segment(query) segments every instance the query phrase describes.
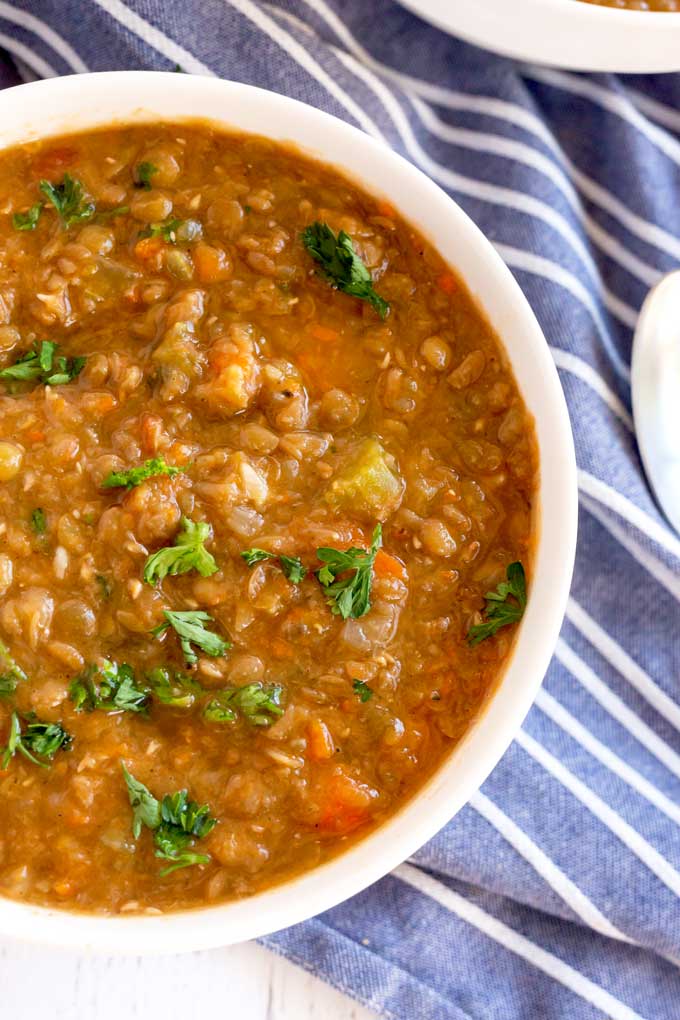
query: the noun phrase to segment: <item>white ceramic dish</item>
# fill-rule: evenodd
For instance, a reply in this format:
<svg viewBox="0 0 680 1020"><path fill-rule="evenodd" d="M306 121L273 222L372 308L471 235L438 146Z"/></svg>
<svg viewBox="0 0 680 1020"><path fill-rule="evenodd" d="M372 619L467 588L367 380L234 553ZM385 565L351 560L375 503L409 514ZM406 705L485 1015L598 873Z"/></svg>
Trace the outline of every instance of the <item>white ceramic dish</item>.
<svg viewBox="0 0 680 1020"><path fill-rule="evenodd" d="M502 338L527 405L535 416L541 461L540 530L529 602L509 668L486 710L449 759L422 791L382 828L327 865L255 897L209 908L162 916L106 918L35 907L0 898L0 934L68 946L126 953L157 953L196 950L245 940L288 926L327 909L373 883L413 853L455 815L494 767L517 731L541 683L559 633L570 583L575 547L577 509L574 450L565 402L545 339L517 283L487 240L446 194L409 163L349 125L305 105L258 89L205 77L149 72L119 72L55 79L22 86L0 93L0 148L27 140L121 122L136 123L204 117L232 128L295 143L305 152L337 166L372 192L388 199L435 244L445 259L460 272Z"/></svg>
<svg viewBox="0 0 680 1020"><path fill-rule="evenodd" d="M403 4L424 19L453 34L498 53L526 61L577 70L629 73L680 71L680 13L645 12L615 9L583 3L578 0L400 0Z"/></svg>

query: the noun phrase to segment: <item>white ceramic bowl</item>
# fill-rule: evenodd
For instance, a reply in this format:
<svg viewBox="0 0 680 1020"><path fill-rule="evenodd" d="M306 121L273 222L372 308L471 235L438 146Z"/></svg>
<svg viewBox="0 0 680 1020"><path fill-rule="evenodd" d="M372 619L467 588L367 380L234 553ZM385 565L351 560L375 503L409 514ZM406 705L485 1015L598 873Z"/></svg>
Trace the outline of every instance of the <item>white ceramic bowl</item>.
<svg viewBox="0 0 680 1020"><path fill-rule="evenodd" d="M404 5L423 18L453 34L498 53L526 61L577 70L629 73L680 71L680 13L643 12L617 9L583 3L578 0L400 0Z"/></svg>
<svg viewBox="0 0 680 1020"><path fill-rule="evenodd" d="M421 792L381 828L335 860L296 879L250 898L208 908L161 916L108 918L35 907L0 898L0 934L63 945L125 953L177 952L225 945L265 934L308 918L355 894L402 862L448 822L481 784L507 748L531 704L548 666L561 624L573 567L577 512L574 450L565 402L545 339L518 285L489 242L448 196L412 165L352 127L313 108L269 92L212 78L153 72L114 72L68 77L24 85L0 93L0 148L33 139L122 122L137 123L205 117L223 126L297 144L303 151L338 167L375 194L385 197L437 247L445 259L462 275L503 340L526 403L535 417L540 451L540 526L529 603L507 672L480 719Z"/></svg>

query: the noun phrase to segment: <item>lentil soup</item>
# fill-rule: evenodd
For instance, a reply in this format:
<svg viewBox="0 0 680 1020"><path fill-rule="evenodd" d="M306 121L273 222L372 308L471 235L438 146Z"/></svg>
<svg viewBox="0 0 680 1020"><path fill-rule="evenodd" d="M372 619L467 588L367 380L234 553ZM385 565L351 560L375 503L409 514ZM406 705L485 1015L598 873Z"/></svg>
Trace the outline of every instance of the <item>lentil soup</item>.
<svg viewBox="0 0 680 1020"><path fill-rule="evenodd" d="M0 893L16 899L102 913L175 911L248 895L325 861L384 821L421 787L468 729L505 667L527 596L538 471L534 428L499 342L460 280L392 207L294 149L198 123L106 129L13 148L0 156Z"/></svg>

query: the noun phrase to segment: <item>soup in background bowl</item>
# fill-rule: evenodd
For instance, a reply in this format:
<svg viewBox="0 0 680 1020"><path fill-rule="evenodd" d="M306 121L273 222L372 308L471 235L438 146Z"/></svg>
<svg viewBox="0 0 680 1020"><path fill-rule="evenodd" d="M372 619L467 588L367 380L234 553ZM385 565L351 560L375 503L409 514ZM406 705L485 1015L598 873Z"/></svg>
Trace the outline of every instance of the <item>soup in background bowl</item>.
<svg viewBox="0 0 680 1020"><path fill-rule="evenodd" d="M349 860L403 826L417 803L433 803L428 827L456 807L439 800L443 774L489 721L499 700L546 582L565 596L574 536L567 508L565 554L545 573L545 537L555 522L546 516L543 412L556 423L558 494L574 480L562 407L527 407L516 367L460 276L389 195L372 195L365 179L291 146L305 137L257 137L268 111L334 121L276 97L222 83L141 74L112 76L129 86L171 81L175 95L247 99L237 124L162 117L162 104L107 127L104 114L70 134L7 146L0 155L3 323L0 327L0 547L2 691L0 702L0 893L0 919L38 913L92 939L186 917L212 918L205 930L184 932L180 945L215 944L285 924L346 894ZM525 710L542 671L529 663L531 682L512 698L514 720ZM238 921L247 903L271 906L254 927ZM488 749L470 757L474 777L493 762ZM553 593L547 631L553 640L562 608ZM525 329L532 321L514 290L514 310ZM465 796L465 761L449 780ZM555 386L553 367L543 359L542 368L545 387ZM386 158L420 183L420 175L385 151ZM367 867L352 879L355 891L376 872ZM325 875L331 892L314 896L315 878ZM295 888L310 890L310 899L293 903ZM507 734L508 708L494 750Z"/></svg>

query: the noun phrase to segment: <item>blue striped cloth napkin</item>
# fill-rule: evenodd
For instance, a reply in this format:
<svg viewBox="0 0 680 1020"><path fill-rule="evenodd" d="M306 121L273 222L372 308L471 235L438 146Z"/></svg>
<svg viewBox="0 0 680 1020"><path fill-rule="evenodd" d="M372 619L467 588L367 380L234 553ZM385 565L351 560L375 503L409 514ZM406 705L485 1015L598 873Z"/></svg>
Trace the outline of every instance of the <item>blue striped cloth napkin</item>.
<svg viewBox="0 0 680 1020"><path fill-rule="evenodd" d="M449 191L483 229L512 269L541 321L565 389L576 436L581 506L579 546L572 594L561 638L543 690L519 735L480 793L416 858L361 895L316 919L266 939L266 943L392 1020L677 1020L680 1015L680 688L679 659L680 542L661 518L642 474L631 421L629 371L631 340L637 312L649 287L680 257L680 80L676 77L585 76L516 65L448 37L413 17L391 0L183 0L19 0L0 3L1 82L113 68L181 68L188 73L215 74L270 88L323 108L391 144Z"/></svg>

